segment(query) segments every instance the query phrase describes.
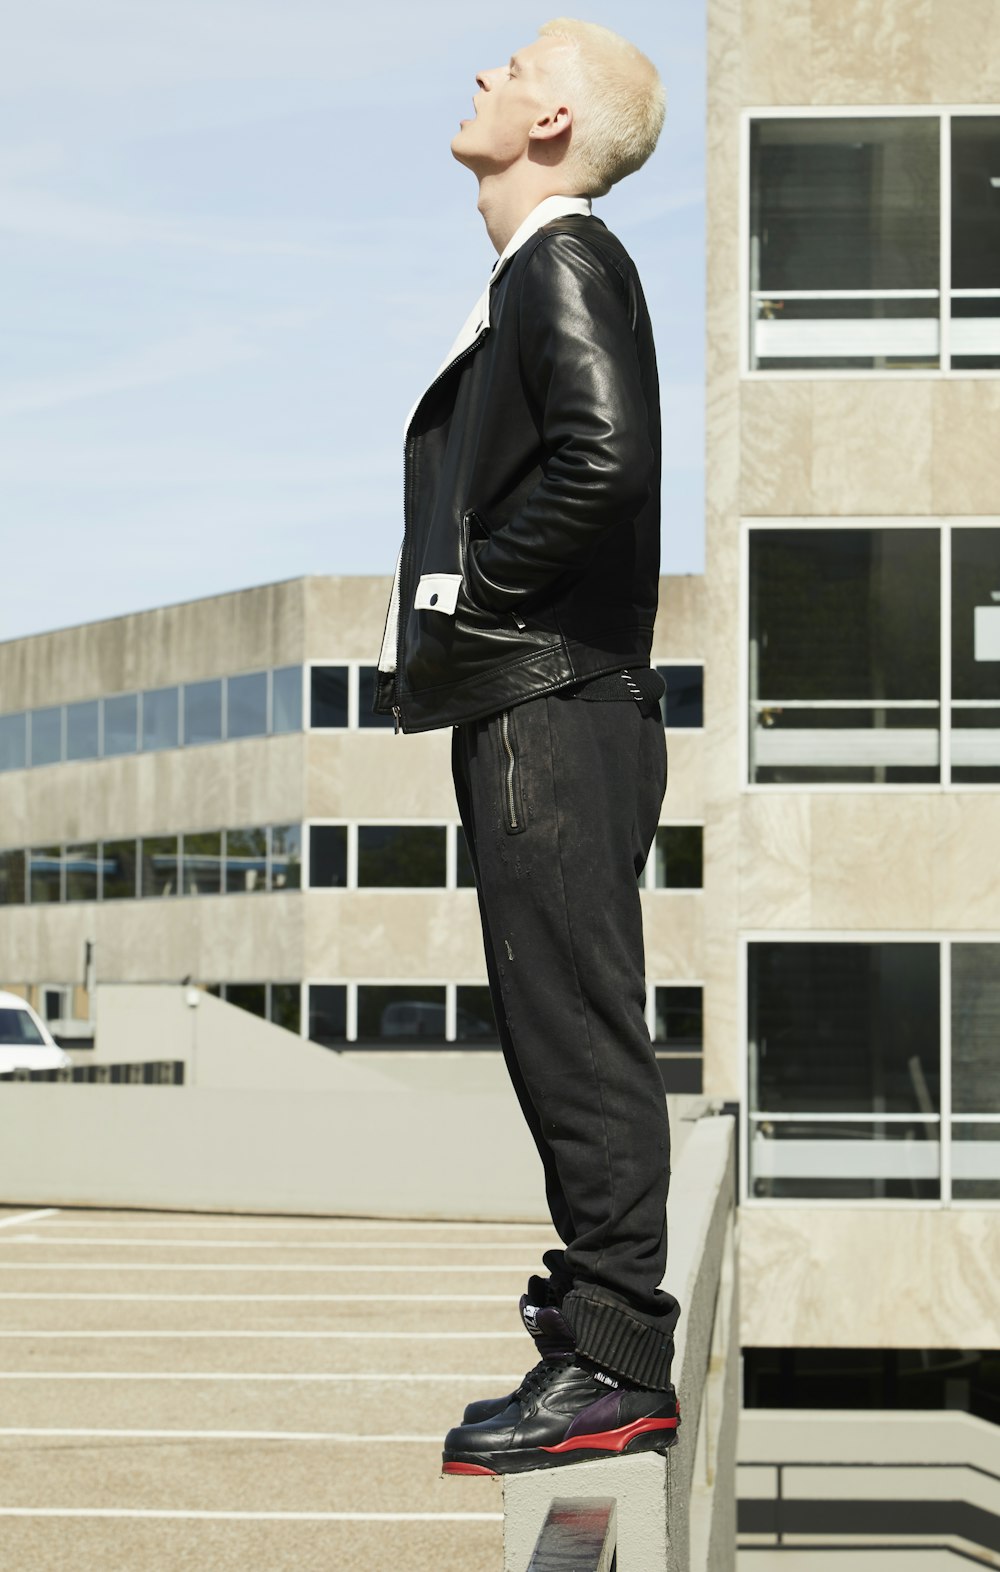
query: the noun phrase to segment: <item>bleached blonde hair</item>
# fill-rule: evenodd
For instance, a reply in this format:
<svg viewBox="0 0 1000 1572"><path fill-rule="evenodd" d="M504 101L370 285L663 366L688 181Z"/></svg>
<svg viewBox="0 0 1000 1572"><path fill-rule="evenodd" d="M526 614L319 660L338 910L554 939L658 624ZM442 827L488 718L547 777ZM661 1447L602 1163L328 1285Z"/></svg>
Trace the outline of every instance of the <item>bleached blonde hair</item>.
<svg viewBox="0 0 1000 1572"><path fill-rule="evenodd" d="M631 43L603 26L569 18L559 18L542 25L538 34L565 43L565 61L555 68L559 76L565 71L576 94L572 107L574 117L569 159L580 180L580 195L604 196L615 183L642 166L654 150L666 115L666 92L653 63Z"/></svg>

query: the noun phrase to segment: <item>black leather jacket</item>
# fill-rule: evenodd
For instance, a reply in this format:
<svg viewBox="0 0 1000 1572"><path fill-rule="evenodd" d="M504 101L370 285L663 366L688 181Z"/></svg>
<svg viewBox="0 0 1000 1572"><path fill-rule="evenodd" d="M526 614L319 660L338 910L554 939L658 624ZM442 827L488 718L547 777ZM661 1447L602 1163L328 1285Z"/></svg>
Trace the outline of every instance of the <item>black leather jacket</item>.
<svg viewBox="0 0 1000 1572"><path fill-rule="evenodd" d="M376 686L375 711L394 714L404 731L416 732L492 715L542 693L612 670L648 664L659 588L660 438L658 383L651 327L638 275L624 247L598 218L573 215L556 219L534 233L497 272L490 293L490 327L427 389L410 420L405 447L404 538L399 567L395 673L381 671Z"/></svg>

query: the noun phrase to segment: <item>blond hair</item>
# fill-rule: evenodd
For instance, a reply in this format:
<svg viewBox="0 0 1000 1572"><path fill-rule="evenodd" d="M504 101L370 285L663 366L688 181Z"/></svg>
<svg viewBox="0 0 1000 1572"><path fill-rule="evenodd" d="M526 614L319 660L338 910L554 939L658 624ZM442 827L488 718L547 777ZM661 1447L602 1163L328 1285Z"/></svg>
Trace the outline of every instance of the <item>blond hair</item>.
<svg viewBox="0 0 1000 1572"><path fill-rule="evenodd" d="M617 181L641 167L653 152L665 118L666 93L658 73L651 61L628 41L601 25L560 17L541 26L539 34L566 44L566 67L572 87L580 92L578 101L573 103L574 120L569 160L579 178L581 195L604 196Z"/></svg>

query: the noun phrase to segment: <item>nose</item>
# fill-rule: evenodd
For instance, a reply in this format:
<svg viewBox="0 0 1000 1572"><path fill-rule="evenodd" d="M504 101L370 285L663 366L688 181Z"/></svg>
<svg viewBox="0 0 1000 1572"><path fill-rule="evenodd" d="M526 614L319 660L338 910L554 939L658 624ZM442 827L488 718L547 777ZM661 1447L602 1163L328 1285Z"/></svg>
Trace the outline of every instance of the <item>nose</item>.
<svg viewBox="0 0 1000 1572"><path fill-rule="evenodd" d="M495 74L495 69L484 69L476 73L475 79L479 87L485 91L490 92L492 85L491 77Z"/></svg>

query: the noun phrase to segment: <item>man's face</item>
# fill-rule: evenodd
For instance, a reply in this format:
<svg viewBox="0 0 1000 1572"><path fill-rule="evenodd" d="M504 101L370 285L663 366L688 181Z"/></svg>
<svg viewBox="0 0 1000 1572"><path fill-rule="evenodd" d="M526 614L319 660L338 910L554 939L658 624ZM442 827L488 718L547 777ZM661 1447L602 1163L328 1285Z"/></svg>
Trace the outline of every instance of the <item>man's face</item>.
<svg viewBox="0 0 1000 1572"><path fill-rule="evenodd" d="M532 129L545 124L566 99L559 96L559 80L555 67L565 46L558 39L543 37L516 52L507 64L479 72L476 77L479 90L474 96L475 118L463 120L451 146L454 157L478 174L505 169L524 155L531 139Z"/></svg>

